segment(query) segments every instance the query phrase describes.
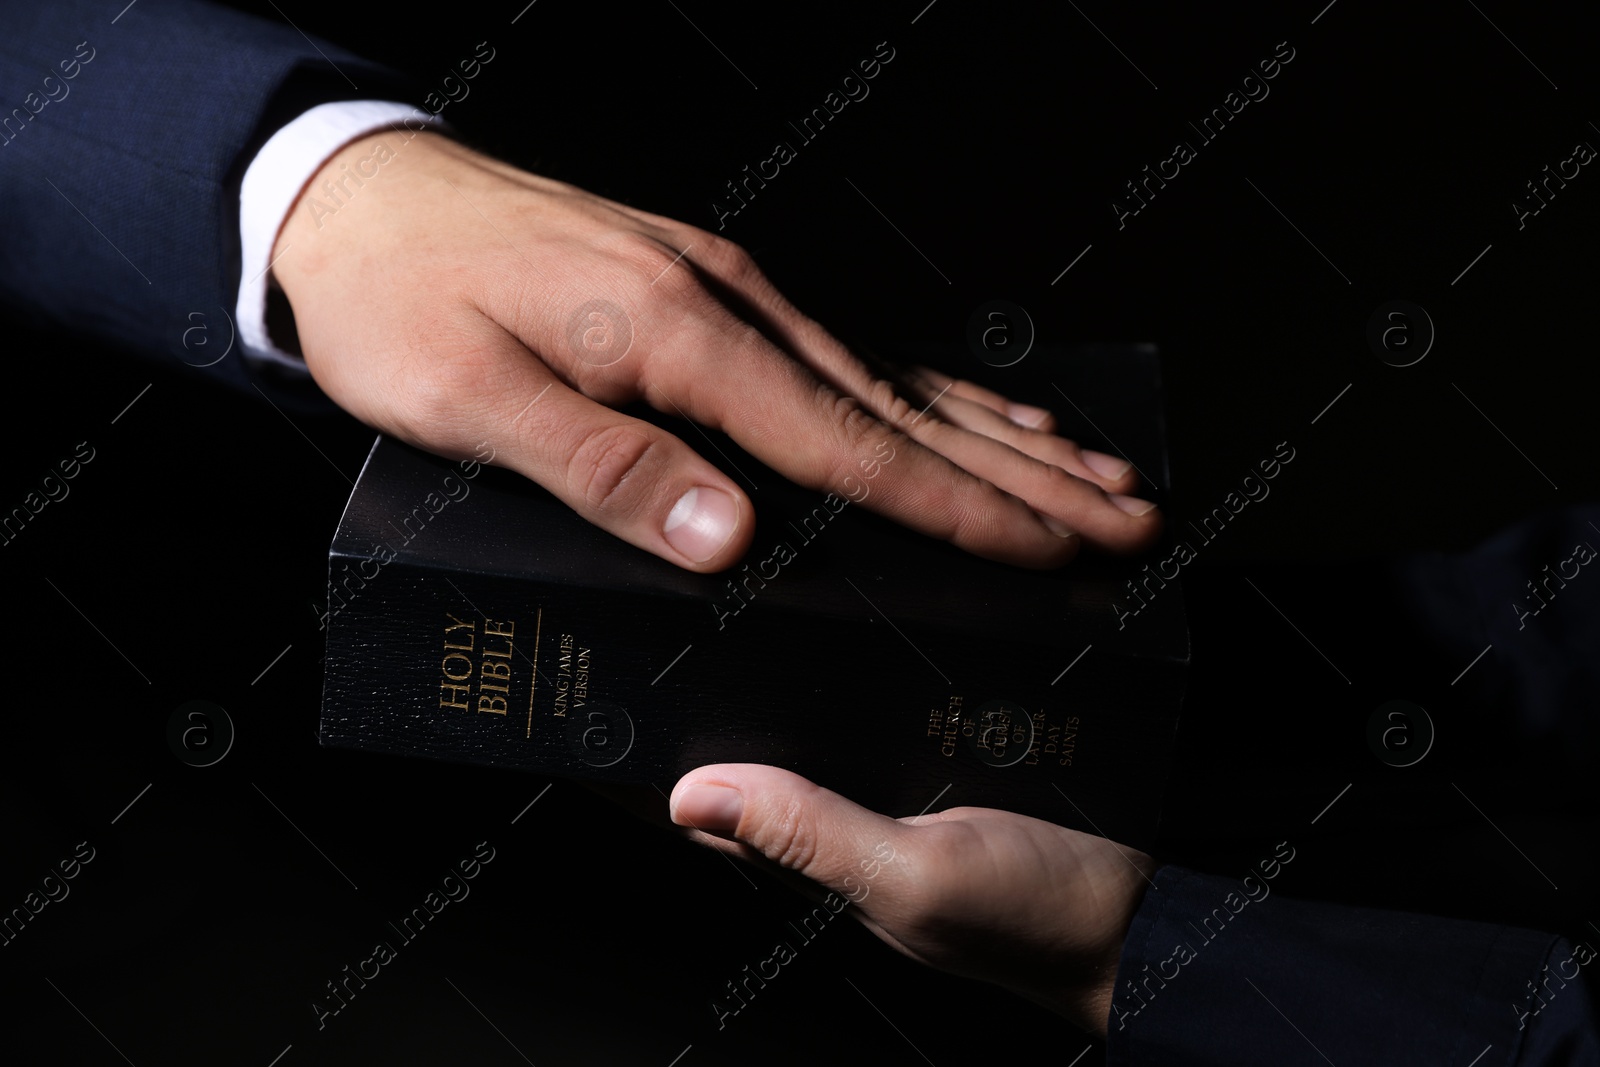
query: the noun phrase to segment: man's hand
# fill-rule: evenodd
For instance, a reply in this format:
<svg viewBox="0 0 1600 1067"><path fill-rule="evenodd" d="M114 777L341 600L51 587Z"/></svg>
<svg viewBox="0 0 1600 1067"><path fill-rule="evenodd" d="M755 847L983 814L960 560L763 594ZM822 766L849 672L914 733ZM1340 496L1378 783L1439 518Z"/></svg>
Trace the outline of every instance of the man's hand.
<svg viewBox="0 0 1600 1067"><path fill-rule="evenodd" d="M1149 503L1127 496L1137 481L1125 460L1087 451L1053 434L1049 414L928 371L918 380L928 407L920 411L778 293L741 248L709 232L600 198L485 157L435 133L396 133L359 139L329 160L304 191L277 238L272 269L293 310L302 351L315 381L342 407L378 429L450 458L467 458L487 441L498 462L541 484L583 516L625 540L693 571L712 572L733 564L753 539L754 511L742 488L674 435L611 408L636 399L728 434L750 453L798 484L843 494L893 448L865 506L981 556L1035 568L1064 564L1083 542L1111 551L1138 551L1157 537L1161 518Z"/></svg>
<svg viewBox="0 0 1600 1067"><path fill-rule="evenodd" d="M882 939L911 958L950 972L999 984L1070 1019L1089 1032L1105 1037L1122 943L1156 864L1150 857L1106 840L1010 812L965 807L898 821L873 813L788 771L760 765L732 764L699 768L680 779L670 798L671 818L701 842L735 856L793 871L853 902L852 912Z"/></svg>

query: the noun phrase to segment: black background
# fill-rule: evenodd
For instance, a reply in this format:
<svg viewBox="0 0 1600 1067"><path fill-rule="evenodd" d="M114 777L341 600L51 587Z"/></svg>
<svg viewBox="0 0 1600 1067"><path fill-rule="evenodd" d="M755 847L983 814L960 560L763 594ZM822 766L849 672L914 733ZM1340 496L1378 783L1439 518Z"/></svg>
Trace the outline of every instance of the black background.
<svg viewBox="0 0 1600 1067"><path fill-rule="evenodd" d="M511 24L521 4L460 3L419 17L336 4L260 9L434 85L485 39L497 56L446 115L468 139L527 167L710 229L724 186L886 40L896 59L725 228L802 308L845 336L896 351L923 349L951 370L1050 407L1049 367L989 368L963 349L968 315L992 297L1022 304L1047 340L1156 340L1166 354L1174 522L1208 510L1282 440L1299 453L1273 490L1186 572L1196 659L1183 769L1171 787L1170 856L1233 874L1286 837L1304 846L1281 891L1590 934L1595 886L1589 752L1518 748L1468 681L1449 683L1470 657L1437 656L1386 596L1376 556L1469 548L1516 519L1595 498L1590 247L1600 195L1586 169L1520 231L1511 202L1580 141L1598 143L1590 25L1505 5L1100 5L822 5L594 4L540 0ZM372 434L345 416L293 415L210 384L198 370L12 328L0 503L11 508L84 439L97 458L1 555L10 610L3 909L86 839L97 857L0 955L11 1042L80 1063L159 1062L519 1061L673 1063L810 1061L955 1062L983 1052L1018 1059L1035 1037L1069 1061L1089 1042L1068 1024L992 989L920 970L850 923L836 923L719 1032L708 999L810 907L786 888L630 819L579 787L522 776L317 749L319 629L327 543ZM483 839L497 851L471 889L319 1033L309 1004ZM1285 40L1296 57L1193 163L1120 231L1111 201ZM1370 711L1393 697L1421 702L1440 730L1431 758L1403 771L1382 765L1364 742ZM167 746L168 715L191 698L222 704L238 731L232 751L212 768L185 767ZM1438 336L1426 359L1402 369L1381 362L1364 336L1373 309L1398 298L1426 307Z"/></svg>

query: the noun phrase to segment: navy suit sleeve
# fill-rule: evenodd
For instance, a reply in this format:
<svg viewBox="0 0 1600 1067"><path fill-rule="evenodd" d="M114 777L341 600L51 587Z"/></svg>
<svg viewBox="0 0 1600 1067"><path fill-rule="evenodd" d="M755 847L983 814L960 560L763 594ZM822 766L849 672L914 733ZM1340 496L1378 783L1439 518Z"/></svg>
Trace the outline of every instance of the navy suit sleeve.
<svg viewBox="0 0 1600 1067"><path fill-rule="evenodd" d="M1592 947L1528 929L1280 898L1263 879L1231 880L1169 866L1158 871L1133 922L1121 959L1108 1030L1109 1065L1268 1065L1333 1063L1341 1067L1429 1063L1469 1067L1600 1064L1593 1005L1584 982L1584 969L1597 955Z"/></svg>
<svg viewBox="0 0 1600 1067"><path fill-rule="evenodd" d="M8 9L0 54L0 299L49 328L96 336L121 347L196 365L184 333L201 323L224 338L239 286L237 183L254 152L276 126L294 116L285 106L393 94L400 79L325 42L313 42L285 22L275 23L192 0L143 0L120 11L117 3L56 0ZM243 385L249 372L235 347L209 371Z"/></svg>

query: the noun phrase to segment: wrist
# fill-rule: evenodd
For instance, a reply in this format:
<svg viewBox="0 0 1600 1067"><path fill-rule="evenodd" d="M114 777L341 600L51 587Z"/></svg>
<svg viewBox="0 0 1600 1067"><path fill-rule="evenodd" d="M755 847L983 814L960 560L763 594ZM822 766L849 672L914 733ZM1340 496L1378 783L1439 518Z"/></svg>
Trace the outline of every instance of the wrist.
<svg viewBox="0 0 1600 1067"><path fill-rule="evenodd" d="M1107 1036L1115 988L1127 935L1160 863L1142 853L1120 848L1122 870L1110 884L1101 886L1097 896L1101 914L1083 917L1078 932L1091 931L1091 940L1074 948L1063 980L1013 990L1068 1020L1102 1041Z"/></svg>
<svg viewBox="0 0 1600 1067"><path fill-rule="evenodd" d="M385 130L354 138L330 155L302 186L285 217L273 244L269 280L283 289L293 306L296 292L307 277L319 273L331 257L344 254L362 241L362 234L385 217L380 205L391 198L398 184L396 165L399 160L437 153L449 139L433 130Z"/></svg>
<svg viewBox="0 0 1600 1067"><path fill-rule="evenodd" d="M439 120L401 102L381 100L334 100L307 107L272 133L248 161L239 185L239 286L234 316L244 355L253 360L307 369L293 349L294 323L281 302L274 300L278 278L272 272L277 257L287 246L279 237L311 178L348 143L377 131L389 131L404 140L412 130L429 129Z"/></svg>

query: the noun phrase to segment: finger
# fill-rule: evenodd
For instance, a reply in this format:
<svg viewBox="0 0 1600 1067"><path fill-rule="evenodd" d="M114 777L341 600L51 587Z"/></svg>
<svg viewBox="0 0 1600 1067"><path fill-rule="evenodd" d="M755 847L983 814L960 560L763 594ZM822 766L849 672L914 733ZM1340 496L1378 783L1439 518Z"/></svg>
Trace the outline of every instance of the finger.
<svg viewBox="0 0 1600 1067"><path fill-rule="evenodd" d="M593 263L575 260L563 274L531 288L506 285L489 312L497 321L515 325L515 333L579 394L610 404L641 397L657 409L727 433L754 456L795 483L844 496L913 529L990 559L1036 568L1060 566L1074 556L1081 541L1072 529L889 429L861 401L842 396L709 293L693 262L655 239L629 237ZM610 278L605 291L624 324L628 347L610 362L588 360L556 323L567 321L566 313L552 316L549 309L579 307L594 294L584 278ZM894 474L863 486L863 469L875 477L890 460ZM900 400L906 418L914 413Z"/></svg>
<svg viewBox="0 0 1600 1067"><path fill-rule="evenodd" d="M930 400L941 393L981 404L1019 426L1054 434L1057 425L1054 415L1047 409L1012 401L1003 395L966 380L956 378L935 369L920 365L909 368L922 382L926 388L925 398Z"/></svg>
<svg viewBox="0 0 1600 1067"><path fill-rule="evenodd" d="M1100 486L1051 463L1040 461L1001 441L963 429L937 418L923 418L913 430L916 439L966 470L1025 500L1036 512L1052 516L1081 535L1085 543L1110 553L1138 552L1152 545L1160 533L1162 517L1152 502L1122 494L1107 494Z"/></svg>
<svg viewBox="0 0 1600 1067"><path fill-rule="evenodd" d="M933 405L933 410L954 425L1000 441L1034 458L1059 467L1112 493L1129 493L1138 487L1139 479L1130 461L1119 457L1080 448L1075 442L1050 433L1024 428L990 406L957 396L952 389Z"/></svg>
<svg viewBox="0 0 1600 1067"><path fill-rule="evenodd" d="M918 412L886 382L866 375L860 396L842 396L783 353L754 328L719 306L718 315L683 316L675 334L662 340L645 367L648 398L659 407L725 430L756 456L798 483L831 489L910 526L987 557L1030 566L1052 566L1067 557L1041 546L1041 532L1081 534L1084 542L1111 552L1134 552L1149 546L1160 535L1161 517L1149 502L1121 494L1107 495L1100 486L989 437L953 426L929 411ZM888 475L866 486L862 472L881 472L883 456L896 457ZM721 374L709 389L702 369L708 364L739 369Z"/></svg>
<svg viewBox="0 0 1600 1067"><path fill-rule="evenodd" d="M878 888L894 880L881 877L915 829L903 823L871 811L796 774L780 768L754 764L725 764L699 768L680 779L669 798L669 812L674 823L736 842L783 869L805 877L858 903L865 899L869 881Z"/></svg>
<svg viewBox="0 0 1600 1067"><path fill-rule="evenodd" d="M565 378L584 393L614 403L619 382L660 411L725 431L751 454L797 484L833 492L928 535L988 558L1030 567L1054 567L1075 555L1079 541L1074 531L887 427L858 399L842 396L709 294L699 280L675 264L682 257L652 245L656 278L617 302L633 309L629 314L631 345L626 361L595 367L567 357L553 337L539 335L537 323L524 324L536 350L552 352ZM900 399L901 412L909 422L914 412ZM644 245L632 251L643 260ZM877 477L889 465L893 475Z"/></svg>
<svg viewBox="0 0 1600 1067"><path fill-rule="evenodd" d="M785 297L740 246L708 234L686 234L683 239L696 241L694 263L746 301L780 342L840 392L862 398L873 387L874 375L853 352L821 325L803 313ZM924 394L925 401L946 393L986 405L1018 424L1050 433L1055 429L1054 415L1044 408L1016 403L996 392L925 366L909 368L932 388Z"/></svg>
<svg viewBox="0 0 1600 1067"><path fill-rule="evenodd" d="M683 335L653 353L647 373L647 399L658 408L725 431L746 450L792 481L851 500L914 529L986 558L1032 567L1054 567L1072 558L1079 542L1074 530L943 457L883 423L861 401L841 395L775 348L751 326L722 326ZM709 382L700 368L706 360L731 369Z"/></svg>
<svg viewBox="0 0 1600 1067"><path fill-rule="evenodd" d="M753 535L753 509L741 488L668 431L604 406L572 390L510 334L488 319L480 318L462 331L454 351L412 374L414 391L427 399L411 402L411 416L399 435L423 447L470 454L476 443L486 441L495 448L495 461L535 481L589 521L628 542L690 570L708 573L727 568L746 551Z"/></svg>
<svg viewBox="0 0 1600 1067"><path fill-rule="evenodd" d="M1108 496L1096 484L974 432L946 424L930 412L917 412L886 382L875 377L842 343L791 305L762 274L748 255L731 243L705 235L694 254L696 266L705 269L762 314L769 331L837 392L855 399L880 420L1002 491L1025 501L1036 515L1056 520L1045 528L1082 534L1084 542L1114 553L1136 552L1151 545L1160 534L1161 518L1148 501L1118 493ZM731 375L728 385L714 401L730 418L718 423L739 440L736 428L752 406L779 394L742 392ZM1007 546L1007 556L981 546L968 548L978 554L1032 566L1041 566ZM1014 508L1008 513L961 517L961 521L1016 522ZM914 512L925 513L941 501L923 499L913 491L908 496ZM892 502L880 499L878 510L923 531L914 518L884 508ZM926 472L896 470L896 481ZM982 540L961 545L994 543L987 533ZM703 417L718 418L718 413L708 409ZM816 485L785 470L794 480Z"/></svg>
<svg viewBox="0 0 1600 1067"><path fill-rule="evenodd" d="M781 347L839 393L865 402L880 418L886 415L885 403L897 394L886 382L874 375L856 354L818 323L795 307L762 272L750 255L734 243L706 234L697 247L694 264L742 300Z"/></svg>

